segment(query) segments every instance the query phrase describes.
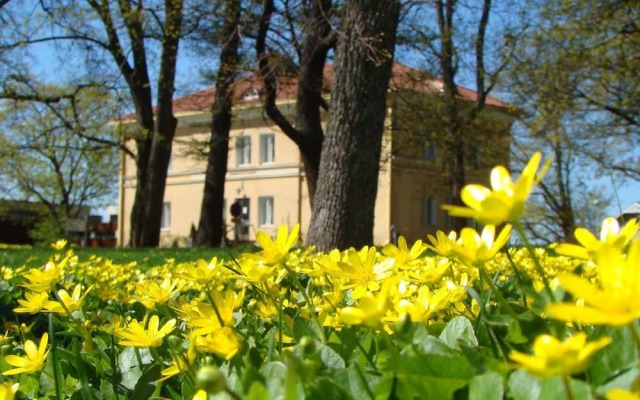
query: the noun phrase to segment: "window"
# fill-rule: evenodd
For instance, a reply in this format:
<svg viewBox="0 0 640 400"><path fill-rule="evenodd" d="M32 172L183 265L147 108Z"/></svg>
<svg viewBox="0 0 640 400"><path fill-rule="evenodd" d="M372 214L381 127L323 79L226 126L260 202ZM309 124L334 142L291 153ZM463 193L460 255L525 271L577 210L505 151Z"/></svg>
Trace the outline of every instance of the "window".
<svg viewBox="0 0 640 400"><path fill-rule="evenodd" d="M436 198L433 196L425 196L422 200L422 224L426 226L431 226L436 225Z"/></svg>
<svg viewBox="0 0 640 400"><path fill-rule="evenodd" d="M169 202L163 202L162 208L161 225L161 229L166 229L164 230L170 229L171 221L171 203Z"/></svg>
<svg viewBox="0 0 640 400"><path fill-rule="evenodd" d="M435 143L431 140L425 140L423 143L423 151L422 155L424 160L430 161L434 161L436 158L436 148Z"/></svg>
<svg viewBox="0 0 640 400"><path fill-rule="evenodd" d="M275 145L275 141L274 134L270 133L260 135L260 164L266 163L270 163L274 162Z"/></svg>
<svg viewBox="0 0 640 400"><path fill-rule="evenodd" d="M246 136L236 137L236 163L238 166L243 165L247 165L251 164L251 138Z"/></svg>
<svg viewBox="0 0 640 400"><path fill-rule="evenodd" d="M454 226L453 221L453 217L449 215L449 214L447 211L445 218L445 224L446 228L451 228ZM444 204L452 205L453 203L453 201L451 197L447 197L446 199L446 203Z"/></svg>
<svg viewBox="0 0 640 400"><path fill-rule="evenodd" d="M273 225L273 197L259 197L259 226L269 226Z"/></svg>

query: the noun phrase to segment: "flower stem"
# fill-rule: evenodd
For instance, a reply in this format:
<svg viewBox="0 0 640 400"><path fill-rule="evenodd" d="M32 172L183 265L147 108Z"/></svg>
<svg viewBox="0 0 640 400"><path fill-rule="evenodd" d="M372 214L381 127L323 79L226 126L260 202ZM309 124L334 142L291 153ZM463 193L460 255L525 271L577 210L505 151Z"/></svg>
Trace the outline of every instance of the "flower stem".
<svg viewBox="0 0 640 400"><path fill-rule="evenodd" d="M570 377L565 375L561 377L562 378L565 389L567 396L567 400L574 400L574 396L571 387Z"/></svg>
<svg viewBox="0 0 640 400"><path fill-rule="evenodd" d="M52 358L53 374L53 378L56 395L58 399L63 399L62 395L62 391L60 379L60 375L59 364L57 358L57 343L56 339L53 319L53 315L49 314L48 328L51 344L51 348L50 353Z"/></svg>
<svg viewBox="0 0 640 400"><path fill-rule="evenodd" d="M633 321L628 325L637 351L640 356L640 335L634 321Z"/></svg>
<svg viewBox="0 0 640 400"><path fill-rule="evenodd" d="M287 271L292 279L294 283L302 295L304 299L309 310L310 315L313 321L316 325L318 329L318 333L320 337L321 343L326 343L326 338L324 332L324 328L320 322L319 323L318 317L313 304L305 288L300 281L298 277L297 273L287 266L283 264L283 266Z"/></svg>
<svg viewBox="0 0 640 400"><path fill-rule="evenodd" d="M522 239L528 251L532 258L536 271L539 275L544 285L544 289L551 302L555 302L556 300L552 290L551 289L549 281L543 268L540 261L535 253L535 250L528 239L519 221L514 221L513 224L517 232Z"/></svg>

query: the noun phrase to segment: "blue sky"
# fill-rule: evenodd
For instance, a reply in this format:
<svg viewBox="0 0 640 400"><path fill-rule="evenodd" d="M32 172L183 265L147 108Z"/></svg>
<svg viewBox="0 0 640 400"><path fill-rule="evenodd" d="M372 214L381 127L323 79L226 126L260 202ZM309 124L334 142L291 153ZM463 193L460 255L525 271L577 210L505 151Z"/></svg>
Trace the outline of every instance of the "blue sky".
<svg viewBox="0 0 640 400"><path fill-rule="evenodd" d="M204 85L205 81L201 75L201 70L205 67L213 68L213 65L198 65L193 62L188 55L188 51L183 50L181 59L178 68L178 76L176 92L176 96L181 96L191 91L201 89ZM640 202L640 182L636 181L628 181L622 184L618 184L614 187L610 179L605 178L605 187L611 188L610 196L613 200L610 206L606 209L606 214L612 216L617 216L624 209L635 202ZM59 61L52 47L45 44L36 46L36 51L33 51L35 68L33 72L43 77L52 81L64 79L60 74ZM406 60L402 59L397 61L404 62L409 65L416 64L416 59L410 58ZM417 68L418 65L411 65Z"/></svg>

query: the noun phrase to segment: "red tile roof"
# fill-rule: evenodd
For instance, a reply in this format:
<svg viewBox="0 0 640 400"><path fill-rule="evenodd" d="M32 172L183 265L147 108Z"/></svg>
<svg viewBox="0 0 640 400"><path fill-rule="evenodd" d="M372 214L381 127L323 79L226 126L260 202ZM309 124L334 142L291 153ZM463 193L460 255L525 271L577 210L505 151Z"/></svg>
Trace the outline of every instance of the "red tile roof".
<svg viewBox="0 0 640 400"><path fill-rule="evenodd" d="M389 86L393 89L404 89L435 93L440 93L443 85L442 80L431 76L425 72L416 70L399 63L394 63L391 80ZM173 110L175 114L179 114L209 110L213 102L216 87L210 87L173 100ZM254 74L237 80L234 89L233 101L235 105L257 103L259 98L251 95L255 92L260 93L264 86L262 80ZM295 77L280 77L278 84L278 99L296 99L297 81ZM333 74L333 65L327 65L324 70L323 92L329 95ZM470 101L477 101L477 92L458 85L458 92L461 98ZM508 104L492 97L487 97L485 104L498 107L509 107ZM249 89L253 92L248 93Z"/></svg>

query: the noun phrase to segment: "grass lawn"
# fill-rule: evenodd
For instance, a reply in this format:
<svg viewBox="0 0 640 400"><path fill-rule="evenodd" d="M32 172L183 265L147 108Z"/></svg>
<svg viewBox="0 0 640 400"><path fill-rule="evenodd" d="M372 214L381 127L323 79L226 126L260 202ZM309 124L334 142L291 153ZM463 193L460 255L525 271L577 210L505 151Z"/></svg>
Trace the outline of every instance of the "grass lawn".
<svg viewBox="0 0 640 400"><path fill-rule="evenodd" d="M95 255L102 258L110 259L117 264L136 261L140 267L159 265L172 258L178 263L203 259L208 260L214 257L229 259L246 252L254 252L257 247L246 245L224 248L146 248L142 249L132 248L75 248L74 251L81 261L87 260L90 256ZM56 251L50 248L42 247L32 248L0 248L0 266L15 268L24 265L31 267L38 267L43 265Z"/></svg>

